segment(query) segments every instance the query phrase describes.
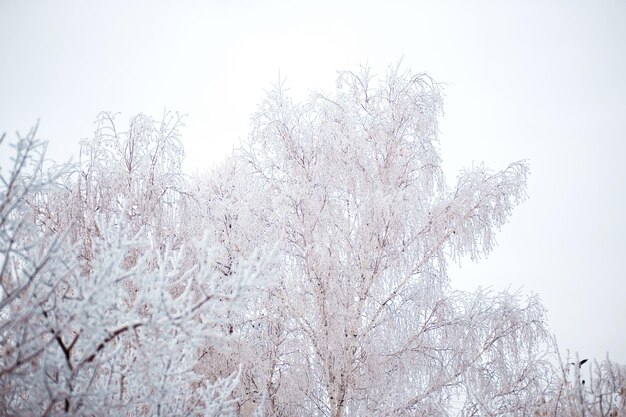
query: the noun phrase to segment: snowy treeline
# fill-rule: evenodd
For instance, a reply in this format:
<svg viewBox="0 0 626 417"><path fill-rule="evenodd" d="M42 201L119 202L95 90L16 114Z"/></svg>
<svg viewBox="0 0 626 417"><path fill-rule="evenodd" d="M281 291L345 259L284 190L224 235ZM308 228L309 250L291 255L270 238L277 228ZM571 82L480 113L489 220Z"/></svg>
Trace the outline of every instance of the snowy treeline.
<svg viewBox="0 0 626 417"><path fill-rule="evenodd" d="M428 76L391 69L383 80L363 71L340 73L334 96L313 95L303 103L294 103L280 84L261 103L248 138L225 162L208 174L191 178L182 174L181 119L168 113L159 122L139 114L124 132L110 114L100 115L94 137L81 143L78 163L58 166L44 160L45 144L36 141L36 128L2 152L13 152L12 166L2 167L0 193L0 412L10 416L79 415L302 416L527 415L625 415L626 368L610 361L591 363L593 375L583 385L580 366L555 367L555 345L546 326L544 310L537 297L507 292L462 292L451 288L445 265L461 256L482 257L493 247L495 233L525 196L527 165L517 161L498 173L481 167L461 172L454 187L444 180L437 143L437 120L442 104L439 88Z"/></svg>

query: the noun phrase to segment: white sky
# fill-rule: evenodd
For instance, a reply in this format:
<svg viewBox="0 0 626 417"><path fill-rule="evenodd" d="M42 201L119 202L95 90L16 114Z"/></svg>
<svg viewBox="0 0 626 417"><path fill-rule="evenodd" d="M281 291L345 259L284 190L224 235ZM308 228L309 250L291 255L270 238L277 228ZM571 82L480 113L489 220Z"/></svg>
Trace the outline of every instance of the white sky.
<svg viewBox="0 0 626 417"><path fill-rule="evenodd" d="M300 2L292 1L120 2L16 1L0 0L0 132L26 132L40 118L39 136L50 141L49 157L61 161L76 153L78 140L93 135L95 116L102 110L121 112L119 123L125 127L129 118L140 111L158 119L165 108L188 114L182 136L187 151L186 170L202 169L229 151L248 131L248 116L280 73L297 96L312 90L332 91L337 69L354 69L367 62L377 74L403 57L403 67L428 74L446 85L445 117L441 121L441 149L450 183L460 168L484 161L492 169L502 169L511 161L528 158L531 165L530 200L517 209L499 236L499 245L487 260L467 262L452 271L454 285L466 289L491 285L496 289L509 287L539 294L547 308L549 323L564 350L578 351L582 357L612 358L626 363L626 198L626 0L572 1L394 1Z"/></svg>

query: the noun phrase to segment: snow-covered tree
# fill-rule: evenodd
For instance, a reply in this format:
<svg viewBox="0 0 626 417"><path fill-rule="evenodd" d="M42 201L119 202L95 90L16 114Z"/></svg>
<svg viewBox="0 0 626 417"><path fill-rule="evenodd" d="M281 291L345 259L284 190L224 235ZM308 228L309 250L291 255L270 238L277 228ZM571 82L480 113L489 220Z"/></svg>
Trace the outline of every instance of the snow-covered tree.
<svg viewBox="0 0 626 417"><path fill-rule="evenodd" d="M95 138L82 144L79 165L45 169L43 159L44 145L35 140L35 131L17 142L13 168L2 177L0 246L2 257L0 311L0 408L2 415L31 416L58 415L195 415L212 416L233 415L237 405L231 394L239 379L238 365L211 379L202 363L209 350L221 346L224 312L237 308L241 294L258 273L263 259L238 260L226 284L216 272L216 245L207 238L188 239L185 222L188 211L185 184L179 168L182 151L177 140L179 120L166 117L160 125L142 115L134 118L127 133L118 133L111 117L103 114Z"/></svg>
<svg viewBox="0 0 626 417"><path fill-rule="evenodd" d="M255 387L268 415L362 416L447 415L459 401L464 415L527 415L541 397L550 365L543 356L549 339L544 322L544 310L537 298L503 292L462 292L452 289L446 270L447 263L462 256L480 257L493 249L495 231L505 223L515 205L524 200L528 167L519 161L496 173L481 166L460 173L456 186L446 186L437 145L437 120L442 102L438 85L426 75L390 70L385 79L374 78L365 68L360 74L341 72L334 96L315 94L303 103L294 103L280 84L268 96L253 118L253 129L238 158L242 159L240 172L263 191L264 199L251 202L262 215L243 229L280 231L274 283L259 300L259 326L245 328L247 342L262 352L254 368L257 374L242 382ZM246 236L262 245L270 244L261 236Z"/></svg>

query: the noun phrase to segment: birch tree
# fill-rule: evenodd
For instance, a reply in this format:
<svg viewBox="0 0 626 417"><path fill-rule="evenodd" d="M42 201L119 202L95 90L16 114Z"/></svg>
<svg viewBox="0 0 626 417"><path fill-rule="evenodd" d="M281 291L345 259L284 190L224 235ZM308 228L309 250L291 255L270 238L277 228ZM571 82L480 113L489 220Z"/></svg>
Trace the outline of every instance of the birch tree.
<svg viewBox="0 0 626 417"><path fill-rule="evenodd" d="M178 138L179 119L167 117L159 124L141 115L132 120L128 131L119 133L111 115L102 114L94 138L82 144L79 165L47 169L43 163L44 145L35 140L35 130L17 142L13 167L2 176L0 249L2 254L0 313L0 409L3 415L29 416L64 415L192 415L215 416L234 415L237 405L232 395L239 376L239 366L211 377L203 366L203 360L227 335L222 331L224 311L237 308L239 296L258 273L261 259L239 260L226 284L216 272L214 243L206 239L186 240L187 195L185 182L179 169L182 152Z"/></svg>
<svg viewBox="0 0 626 417"><path fill-rule="evenodd" d="M480 166L460 172L455 186L447 186L438 149L437 120L443 106L439 87L429 76L391 69L384 78L373 77L366 68L361 73L341 72L333 96L314 94L303 103L293 103L282 83L270 92L253 118L253 129L239 156L267 198L269 218L257 220L282 232L273 287L267 290L268 314L262 324L274 333L249 333L251 343L266 345L266 384L262 391L268 415L310 415L340 417L350 415L449 415L454 400L460 401L463 415L528 415L545 389L549 365L542 355L549 340L545 325L544 310L536 297L506 292L462 292L452 289L445 266L465 255L475 259L487 255L494 245L496 232L526 195L527 165L522 160L496 172Z"/></svg>

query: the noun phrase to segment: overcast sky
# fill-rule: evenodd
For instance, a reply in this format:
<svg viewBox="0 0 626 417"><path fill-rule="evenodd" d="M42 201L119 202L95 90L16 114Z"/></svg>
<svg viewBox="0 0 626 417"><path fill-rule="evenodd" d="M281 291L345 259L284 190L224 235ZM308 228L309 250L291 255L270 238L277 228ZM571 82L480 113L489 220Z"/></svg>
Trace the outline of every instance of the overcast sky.
<svg viewBox="0 0 626 417"><path fill-rule="evenodd" d="M493 254L477 263L467 260L451 271L454 285L464 289L488 286L498 289L510 288L539 294L548 310L548 321L563 350L578 351L582 357L612 358L626 364L626 167L626 0L570 1L395 1L300 2L292 1L118 2L16 1L0 0L0 132L26 132L40 118L39 137L50 141L49 156L60 161L76 154L79 139L93 136L93 121L101 110L120 112L119 123L123 126L139 111L158 119L166 108L188 115L183 133L187 171L200 170L219 159L248 134L249 116L280 73L296 96L302 97L311 90L332 91L337 69L355 69L366 62L379 75L402 57L403 66L415 72L425 72L446 85L445 114L441 121L441 151L450 184L462 167L481 162L494 169L504 169L511 161L530 159L529 200L516 210L500 234Z"/></svg>

